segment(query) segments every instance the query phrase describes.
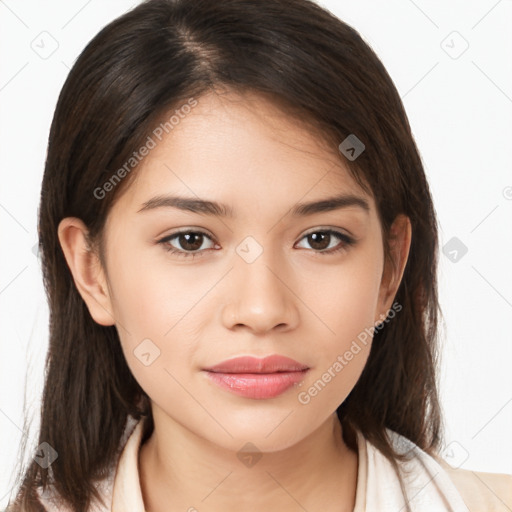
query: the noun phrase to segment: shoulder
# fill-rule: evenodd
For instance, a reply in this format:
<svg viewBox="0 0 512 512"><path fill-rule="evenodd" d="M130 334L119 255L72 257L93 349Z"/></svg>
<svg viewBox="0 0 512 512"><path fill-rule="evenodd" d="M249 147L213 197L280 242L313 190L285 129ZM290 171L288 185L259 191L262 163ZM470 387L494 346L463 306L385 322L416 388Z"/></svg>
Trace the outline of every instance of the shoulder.
<svg viewBox="0 0 512 512"><path fill-rule="evenodd" d="M451 504L455 503L456 507L446 508L446 510L461 510L472 512L512 512L512 475L497 473L487 473L452 467L439 455L429 455L404 436L387 429L389 435L396 452L406 455L407 462L399 462L400 468L410 469L409 474L410 478L406 478L406 486L414 492L422 492L423 479L427 482L428 494L437 493ZM428 485L431 481L433 485Z"/></svg>
<svg viewBox="0 0 512 512"><path fill-rule="evenodd" d="M478 512L482 511L491 512L510 512L512 509L512 475L499 473L480 472L458 468L451 467L447 462L440 458L436 458L436 460L449 476L471 512Z"/></svg>
<svg viewBox="0 0 512 512"><path fill-rule="evenodd" d="M93 499L87 511L88 512L109 512L111 508L114 484L120 458L130 438L142 428L135 428L143 422L129 415L126 418L125 426L119 442L117 452L114 458L104 470L102 477L93 482L101 501ZM38 487L35 489L36 495L41 512L72 512L68 505L64 502L50 482L46 488ZM8 508L5 512L9 512Z"/></svg>

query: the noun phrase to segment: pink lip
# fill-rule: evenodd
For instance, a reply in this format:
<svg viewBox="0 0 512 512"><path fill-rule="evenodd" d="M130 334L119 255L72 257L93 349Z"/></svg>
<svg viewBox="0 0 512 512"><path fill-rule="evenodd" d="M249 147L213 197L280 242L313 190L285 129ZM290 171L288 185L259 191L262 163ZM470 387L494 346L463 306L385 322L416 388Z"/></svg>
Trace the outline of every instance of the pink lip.
<svg viewBox="0 0 512 512"><path fill-rule="evenodd" d="M285 356L273 355L262 359L246 356L234 358L205 369L209 378L218 385L238 395L255 399L265 399L278 396L304 379L309 367Z"/></svg>

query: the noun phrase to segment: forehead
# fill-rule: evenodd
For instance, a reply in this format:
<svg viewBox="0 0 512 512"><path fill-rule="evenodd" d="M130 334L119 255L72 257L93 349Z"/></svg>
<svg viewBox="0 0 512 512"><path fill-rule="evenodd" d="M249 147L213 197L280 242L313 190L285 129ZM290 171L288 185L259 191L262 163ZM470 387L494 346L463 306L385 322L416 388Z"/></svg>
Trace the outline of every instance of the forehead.
<svg viewBox="0 0 512 512"><path fill-rule="evenodd" d="M305 196L331 195L339 192L367 197L371 205L372 200L353 179L335 147L331 147L310 124L288 114L265 96L255 93L212 93L197 98L197 105L178 116L175 109L166 116L151 137L152 147L136 168L133 182L129 185L119 201L121 206L130 204L135 208L152 196L172 191L189 195L225 197L229 201L239 201L242 205L250 202L262 205L271 201L295 203ZM154 133L161 134L159 139Z"/></svg>

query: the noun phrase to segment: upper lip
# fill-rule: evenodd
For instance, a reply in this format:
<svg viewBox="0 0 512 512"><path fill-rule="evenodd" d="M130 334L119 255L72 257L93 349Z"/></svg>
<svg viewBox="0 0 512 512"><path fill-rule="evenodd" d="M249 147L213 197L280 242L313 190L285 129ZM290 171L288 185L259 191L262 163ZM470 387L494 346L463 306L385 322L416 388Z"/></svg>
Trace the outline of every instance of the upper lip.
<svg viewBox="0 0 512 512"><path fill-rule="evenodd" d="M263 358L258 358L251 356L245 356L237 357L223 361L213 366L203 369L207 371L219 373L272 373L281 372L302 371L308 369L309 367L290 358L280 355L271 355Z"/></svg>

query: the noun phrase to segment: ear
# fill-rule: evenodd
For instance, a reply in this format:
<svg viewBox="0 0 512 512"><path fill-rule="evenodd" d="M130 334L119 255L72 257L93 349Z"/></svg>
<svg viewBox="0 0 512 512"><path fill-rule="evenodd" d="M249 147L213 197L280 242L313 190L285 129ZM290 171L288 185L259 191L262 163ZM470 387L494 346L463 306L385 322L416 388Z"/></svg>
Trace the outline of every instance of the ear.
<svg viewBox="0 0 512 512"><path fill-rule="evenodd" d="M87 306L92 317L98 324L106 326L115 324L111 301L106 278L98 255L90 247L88 241L88 229L81 219L73 217L67 217L60 221L58 228L58 237L76 286Z"/></svg>
<svg viewBox="0 0 512 512"><path fill-rule="evenodd" d="M385 261L379 294L378 306L376 313L379 317L374 320L376 324L383 321L392 305L394 299L400 284L408 258L412 234L410 219L405 214L399 214L395 219L390 229L389 241L391 261Z"/></svg>

